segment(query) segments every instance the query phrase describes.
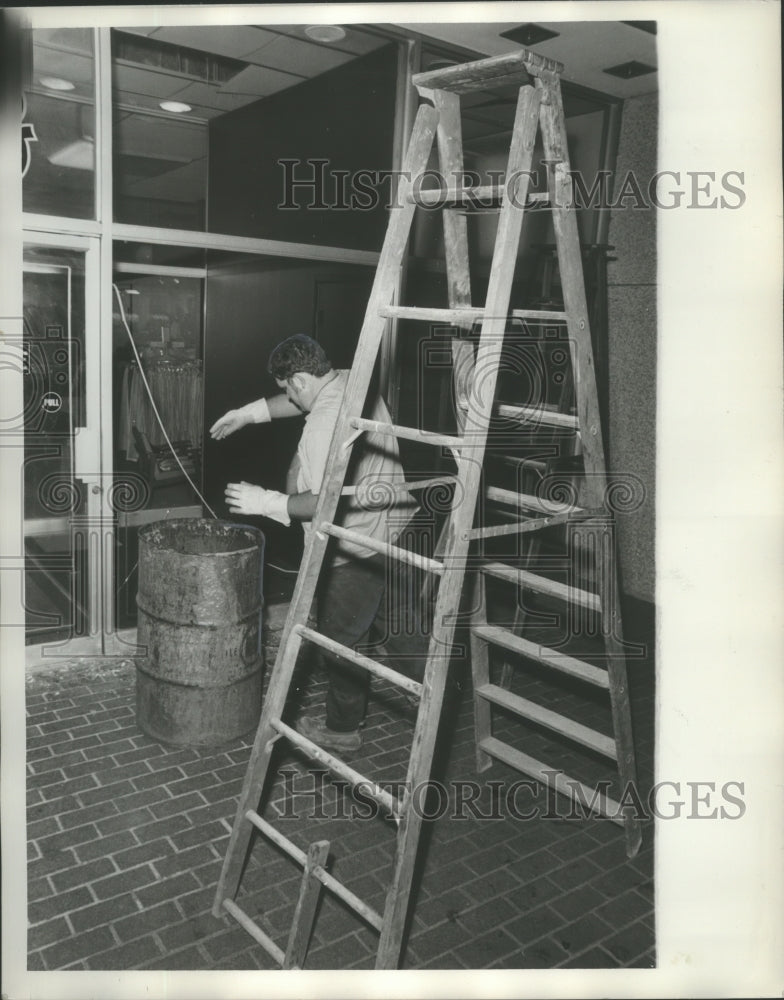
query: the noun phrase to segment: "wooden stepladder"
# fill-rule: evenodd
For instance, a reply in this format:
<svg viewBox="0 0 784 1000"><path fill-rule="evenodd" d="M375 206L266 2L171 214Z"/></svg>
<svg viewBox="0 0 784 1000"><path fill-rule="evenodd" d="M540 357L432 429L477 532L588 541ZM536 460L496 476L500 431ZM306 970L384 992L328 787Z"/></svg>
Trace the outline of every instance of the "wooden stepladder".
<svg viewBox="0 0 784 1000"><path fill-rule="evenodd" d="M375 968L395 969L399 961L422 820L412 796L429 778L470 545L488 530L474 525L480 499L484 503L483 459L495 403L496 382L501 361L535 142L540 127L548 158L554 161L553 214L566 299L564 311L556 313L513 311L513 316L565 323L569 330L576 381L577 411L587 469L603 471L604 467L576 224L571 203L558 63L523 49L514 53L420 74L412 79L425 101L418 110L347 387L330 448L326 474L262 712L216 894L213 913L230 913L284 969L303 967L321 888L332 891L380 934ZM439 580L424 679L421 684L319 634L307 625L329 539L351 540L426 571ZM404 790L395 796L284 723L281 717L302 643L318 646L420 697ZM321 840L304 852L257 813L275 741L281 738L352 786L359 784L397 824L397 840L393 871L382 912L377 912L329 873L325 865L330 844ZM451 450L457 459L457 474L445 477L455 487L441 554L433 559L357 534L334 523L354 442L365 430L411 439ZM394 316L468 329L481 320L478 348L457 337L452 346L459 407L458 434L444 434L363 419L362 414L387 320ZM463 169L459 93L511 83L520 85L506 174L516 185L484 189L462 187ZM303 867L300 895L285 950L277 945L235 902L253 832L258 830ZM391 305L417 205L443 207L449 308L437 309ZM501 201L491 273L484 308L471 305L466 224L461 207L487 195ZM591 518L601 506L602 485L588 476L591 494L585 506L554 511L535 503L522 531L556 522ZM421 191L418 180L424 174L436 139L442 177L448 181L447 191ZM631 751L627 701L618 698L619 766ZM480 750L488 760L493 751L488 730L480 729ZM522 524L529 501L517 499ZM411 484L402 489L412 491L423 484Z"/></svg>

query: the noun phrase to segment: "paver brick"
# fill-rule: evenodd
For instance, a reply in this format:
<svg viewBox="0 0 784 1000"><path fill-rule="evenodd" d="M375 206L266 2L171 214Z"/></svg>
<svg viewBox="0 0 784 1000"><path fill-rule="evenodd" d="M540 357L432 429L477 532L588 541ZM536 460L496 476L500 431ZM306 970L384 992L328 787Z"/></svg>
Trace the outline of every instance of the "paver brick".
<svg viewBox="0 0 784 1000"><path fill-rule="evenodd" d="M44 857L51 857L68 848L96 839L99 835L97 827L92 822L82 825L38 839L38 846Z"/></svg>
<svg viewBox="0 0 784 1000"><path fill-rule="evenodd" d="M181 951L168 954L154 961L144 963L144 969L176 971L181 970L196 970L203 969L207 963L204 955L197 946L192 946Z"/></svg>
<svg viewBox="0 0 784 1000"><path fill-rule="evenodd" d="M169 927L182 921L182 916L172 901L160 905L147 908L120 919L112 918L114 931L123 942ZM186 923L180 923L180 926L190 926Z"/></svg>
<svg viewBox="0 0 784 1000"><path fill-rule="evenodd" d="M149 907L161 902L174 899L191 891L198 887L198 883L192 872L183 872L174 876L137 890L136 895L143 907Z"/></svg>
<svg viewBox="0 0 784 1000"><path fill-rule="evenodd" d="M106 925L120 917L137 912L138 908L132 896L128 894L91 905L75 911L70 911L69 918L75 930L78 934L93 927Z"/></svg>
<svg viewBox="0 0 784 1000"><path fill-rule="evenodd" d="M27 937L29 951L34 951L71 936L71 930L64 916L57 916L52 919L28 928Z"/></svg>
<svg viewBox="0 0 784 1000"><path fill-rule="evenodd" d="M117 814L117 807L113 800L99 802L90 806L77 809L71 812L65 812L59 815L60 824L65 829L80 826L86 823L95 823L106 818Z"/></svg>
<svg viewBox="0 0 784 1000"><path fill-rule="evenodd" d="M150 841L132 846L127 849L118 851L112 855L114 862L119 870L124 870L135 867L148 861L155 861L170 854L174 854L174 848L167 838L158 838Z"/></svg>
<svg viewBox="0 0 784 1000"><path fill-rule="evenodd" d="M81 844L75 848L77 856L80 862L86 862L95 858L110 855L116 860L117 853L137 845L137 841L130 831L121 831L111 837L108 841L103 838Z"/></svg>
<svg viewBox="0 0 784 1000"><path fill-rule="evenodd" d="M110 970L137 969L141 965L154 959L161 955L161 950L152 936L140 938L91 956L87 960L87 967L92 970Z"/></svg>
<svg viewBox="0 0 784 1000"><path fill-rule="evenodd" d="M168 784L183 777L182 769L178 767L170 767L154 772L146 770L133 779L133 784L137 790L142 790L150 787Z"/></svg>
<svg viewBox="0 0 784 1000"><path fill-rule="evenodd" d="M54 895L38 901L28 904L28 918L31 924L37 924L58 915L63 915L76 908L90 904L93 900L87 888L82 886L70 891Z"/></svg>
<svg viewBox="0 0 784 1000"><path fill-rule="evenodd" d="M107 949L113 945L114 941L110 931L105 927L99 927L43 949L42 956L47 968L51 970L61 969L74 962L85 958L89 955Z"/></svg>
<svg viewBox="0 0 784 1000"><path fill-rule="evenodd" d="M124 795L134 791L134 787L129 780L126 779L112 784L94 787L90 787L79 795L80 800L84 806L90 806L107 800L116 801Z"/></svg>
<svg viewBox="0 0 784 1000"><path fill-rule="evenodd" d="M66 779L64 778L60 781L46 786L41 789L42 797L46 800L52 800L67 795L76 795L90 789L94 789L98 787L96 779L90 774L86 774L75 778Z"/></svg>
<svg viewBox="0 0 784 1000"><path fill-rule="evenodd" d="M116 870L113 864L108 858L103 857L49 876L56 890L61 891L81 885L84 885L109 874Z"/></svg>
<svg viewBox="0 0 784 1000"><path fill-rule="evenodd" d="M107 899L131 891L155 881L155 874L148 863L135 868L127 870L92 883L91 888L99 900Z"/></svg>
<svg viewBox="0 0 784 1000"><path fill-rule="evenodd" d="M617 933L613 936L602 942L603 948L625 965L636 959L650 948L653 942L650 930L641 922L637 922Z"/></svg>

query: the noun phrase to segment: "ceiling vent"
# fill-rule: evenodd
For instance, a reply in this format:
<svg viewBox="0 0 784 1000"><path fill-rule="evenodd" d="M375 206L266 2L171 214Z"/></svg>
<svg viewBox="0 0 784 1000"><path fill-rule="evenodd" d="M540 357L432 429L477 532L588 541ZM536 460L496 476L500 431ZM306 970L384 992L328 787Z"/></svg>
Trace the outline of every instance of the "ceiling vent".
<svg viewBox="0 0 784 1000"><path fill-rule="evenodd" d="M559 36L559 33L545 28L539 25L532 23L526 23L508 31L501 32L500 36L522 44L524 46L532 46Z"/></svg>
<svg viewBox="0 0 784 1000"><path fill-rule="evenodd" d="M632 79L650 73L656 72L656 67L645 64L633 60L603 70L604 73L623 79Z"/></svg>
<svg viewBox="0 0 784 1000"><path fill-rule="evenodd" d="M116 59L150 69L155 69L184 76L210 84L217 85L225 84L249 65L244 61L180 46L143 36L114 31L113 36L114 55Z"/></svg>

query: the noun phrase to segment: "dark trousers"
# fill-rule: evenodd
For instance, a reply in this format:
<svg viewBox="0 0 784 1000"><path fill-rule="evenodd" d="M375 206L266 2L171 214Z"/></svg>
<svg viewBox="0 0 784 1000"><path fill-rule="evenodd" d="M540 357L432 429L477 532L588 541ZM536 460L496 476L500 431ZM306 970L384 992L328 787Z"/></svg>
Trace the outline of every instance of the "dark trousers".
<svg viewBox="0 0 784 1000"><path fill-rule="evenodd" d="M416 679L422 680L429 638L423 632L412 575L407 565L380 555L331 566L321 579L318 600L318 631L341 644L382 662L387 666ZM326 725L334 731L344 732L355 731L366 715L370 674L362 668L323 652L329 675L326 703Z"/></svg>

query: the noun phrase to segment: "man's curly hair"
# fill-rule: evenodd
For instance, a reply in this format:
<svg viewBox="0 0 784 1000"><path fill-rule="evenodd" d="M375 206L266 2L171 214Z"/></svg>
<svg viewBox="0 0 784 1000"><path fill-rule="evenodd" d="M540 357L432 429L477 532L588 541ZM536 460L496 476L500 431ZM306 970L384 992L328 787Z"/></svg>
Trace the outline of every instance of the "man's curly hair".
<svg viewBox="0 0 784 1000"><path fill-rule="evenodd" d="M276 380L285 381L297 373L307 373L320 377L331 371L332 366L323 349L316 341L304 334L290 337L278 345L271 353L268 363L268 371Z"/></svg>

